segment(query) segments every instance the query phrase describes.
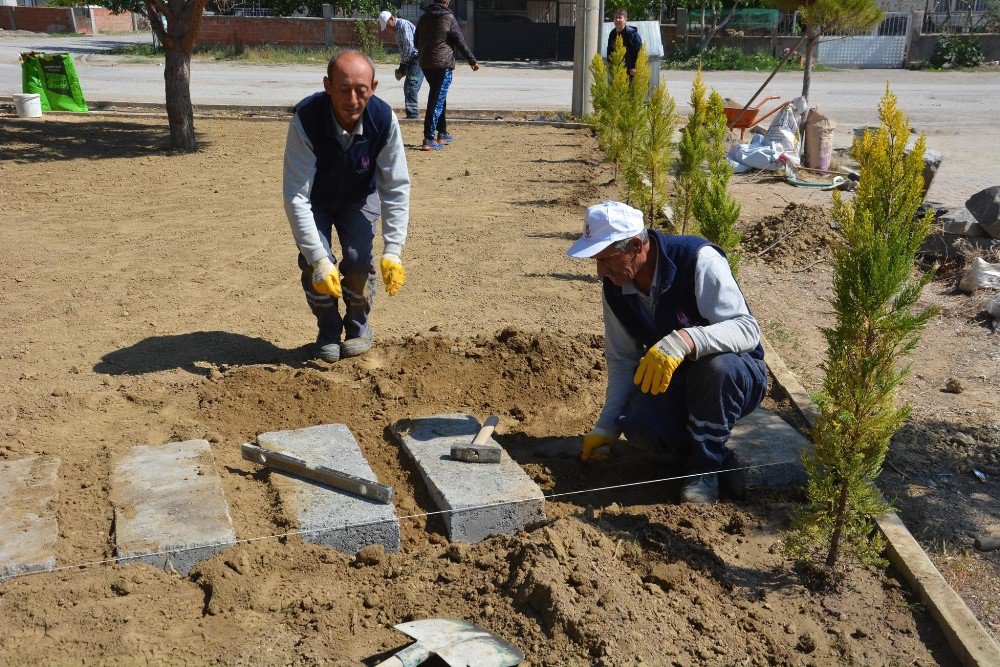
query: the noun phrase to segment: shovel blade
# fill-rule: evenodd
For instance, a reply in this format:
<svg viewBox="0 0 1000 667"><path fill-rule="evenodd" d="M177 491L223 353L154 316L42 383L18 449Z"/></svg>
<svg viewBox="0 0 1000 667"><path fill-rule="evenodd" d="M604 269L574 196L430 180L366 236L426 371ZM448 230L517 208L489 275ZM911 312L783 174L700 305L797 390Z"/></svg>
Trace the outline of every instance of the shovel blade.
<svg viewBox="0 0 1000 667"><path fill-rule="evenodd" d="M441 618L413 621L393 626L398 630L417 640L423 651L436 654L450 666L467 666L467 665L504 667L518 664L524 660L524 654L509 642L498 635L467 621Z"/></svg>
<svg viewBox="0 0 1000 667"><path fill-rule="evenodd" d="M451 667L512 667L521 663L525 656L519 649L497 635L474 637L463 641L438 648L434 652Z"/></svg>

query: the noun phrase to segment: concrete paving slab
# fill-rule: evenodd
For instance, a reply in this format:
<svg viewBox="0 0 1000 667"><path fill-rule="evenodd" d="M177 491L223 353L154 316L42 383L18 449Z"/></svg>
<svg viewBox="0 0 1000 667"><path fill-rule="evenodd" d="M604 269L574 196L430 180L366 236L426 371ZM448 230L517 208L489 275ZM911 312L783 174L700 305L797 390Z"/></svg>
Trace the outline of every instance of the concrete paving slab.
<svg viewBox="0 0 1000 667"><path fill-rule="evenodd" d="M749 489L760 488L774 488L803 485L807 482L806 470L800 461L801 453L811 446L811 442L776 414L759 407L754 412L740 420L733 429L728 445L735 457L734 466L755 466L783 462L779 464L748 469L743 475L745 487Z"/></svg>
<svg viewBox="0 0 1000 667"><path fill-rule="evenodd" d="M58 497L55 486L60 459L46 456L34 456L22 459L0 462L0 582L27 572L52 570L56 561L53 552L58 535L58 528L53 506Z"/></svg>
<svg viewBox="0 0 1000 667"><path fill-rule="evenodd" d="M326 546L352 555L363 547L379 544L388 552L397 552L400 547L399 522L394 505L381 503L273 470L271 479L289 516L303 531L302 540ZM350 430L344 424L329 424L300 429L260 434L256 440L260 447L286 453L303 459L314 465L321 465L374 481L378 481Z"/></svg>
<svg viewBox="0 0 1000 667"><path fill-rule="evenodd" d="M500 464L467 463L450 459L450 449L453 444L469 444L481 426L473 416L458 413L400 421L392 427L392 433L416 464L438 509L451 510L442 515L451 541L476 543L492 535L517 533L526 525L546 518L541 490L504 450ZM489 444L498 445L491 437Z"/></svg>
<svg viewBox="0 0 1000 667"><path fill-rule="evenodd" d="M113 476L112 500L114 505L116 554L120 561L136 560L186 575L197 563L222 551L236 540L230 515L208 440L191 440L154 446L142 445L133 447L129 454L116 463Z"/></svg>

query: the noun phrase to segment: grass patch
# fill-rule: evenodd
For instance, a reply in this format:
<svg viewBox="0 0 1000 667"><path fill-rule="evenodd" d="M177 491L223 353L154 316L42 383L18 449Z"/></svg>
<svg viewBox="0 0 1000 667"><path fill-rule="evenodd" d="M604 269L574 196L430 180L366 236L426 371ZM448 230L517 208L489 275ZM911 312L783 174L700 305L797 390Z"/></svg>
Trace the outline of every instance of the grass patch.
<svg viewBox="0 0 1000 667"><path fill-rule="evenodd" d="M229 45L208 45L196 47L192 55L194 60L209 61L230 61L260 64L316 64L325 65L329 59L345 49L340 48L314 47L283 47L266 44L255 45L231 44ZM149 58L163 58L162 48L154 52L151 44L127 44L110 49L105 53L142 59ZM391 54L384 51L380 53L370 54L375 62L382 64L398 64L398 54Z"/></svg>
<svg viewBox="0 0 1000 667"><path fill-rule="evenodd" d="M781 60L767 51L746 52L736 47L712 47L701 53L694 49L680 49L664 57L661 64L662 69L685 70L727 70L772 71ZM801 71L803 67L791 58L784 66L783 70ZM829 71L829 68L813 63L813 71Z"/></svg>

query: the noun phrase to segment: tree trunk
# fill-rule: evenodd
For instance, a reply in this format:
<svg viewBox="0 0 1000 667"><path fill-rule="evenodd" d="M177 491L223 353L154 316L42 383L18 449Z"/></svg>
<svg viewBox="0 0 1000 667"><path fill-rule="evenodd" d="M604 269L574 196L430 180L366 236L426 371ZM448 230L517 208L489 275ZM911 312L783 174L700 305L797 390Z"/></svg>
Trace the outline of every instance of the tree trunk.
<svg viewBox="0 0 1000 667"><path fill-rule="evenodd" d="M186 53L175 44L166 46L165 70L164 68L166 107L170 132L170 148L186 151L194 151L196 146L193 119L193 110L190 94L190 53Z"/></svg>
<svg viewBox="0 0 1000 667"><path fill-rule="evenodd" d="M711 28L706 34L704 31L698 47L700 53L704 53L708 48L716 33L724 28L730 22L734 15L737 8L742 0L736 0L726 16L720 24L718 21L718 9L713 3L713 23ZM704 10L703 12L703 24L704 22Z"/></svg>
<svg viewBox="0 0 1000 667"><path fill-rule="evenodd" d="M813 33L812 29L808 27L808 35L806 43L803 78L802 96L808 103L808 98L811 80L811 72L814 49L820 34Z"/></svg>
<svg viewBox="0 0 1000 667"><path fill-rule="evenodd" d="M830 548L826 560L826 565L831 568L835 566L839 551L841 536L846 519L847 507L849 496L849 482L846 480L842 480L841 492L838 505L835 522L835 527L832 535Z"/></svg>

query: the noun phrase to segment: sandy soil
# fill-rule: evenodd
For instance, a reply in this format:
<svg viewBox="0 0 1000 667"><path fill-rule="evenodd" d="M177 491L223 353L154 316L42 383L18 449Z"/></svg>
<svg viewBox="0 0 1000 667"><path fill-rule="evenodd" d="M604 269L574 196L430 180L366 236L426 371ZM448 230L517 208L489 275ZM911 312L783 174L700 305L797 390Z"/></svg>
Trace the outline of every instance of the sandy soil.
<svg viewBox="0 0 1000 667"><path fill-rule="evenodd" d="M411 466L385 436L385 427L398 419L447 411L501 415L498 438L546 492L578 491L661 476L640 453L626 450L606 465L585 466L576 460L577 437L591 426L604 396L598 285L588 264L566 259L564 249L579 232L582 207L614 193L588 132L553 128L455 125L456 143L441 153L407 152L415 184L405 289L392 300L380 292L373 317L378 346L366 357L330 365L308 359L315 327L300 291L279 189L285 123L242 120L199 121L203 150L193 155L164 154L164 125L154 119L49 117L35 122L0 119L0 212L4 261L0 267L0 456L11 460L42 452L60 457L57 558L62 565L112 557L110 482L112 462L132 445L198 437L210 439L239 538L275 535L291 529L266 474L240 459L239 446L260 432L335 421L351 427L381 481L394 485L400 515L433 510ZM929 617L893 576L851 570L842 595L814 595L801 586L779 552L780 536L794 498L777 494L697 509L671 504L677 490L668 484L570 496L547 503L551 521L518 536L450 546L438 519L404 521L402 553L346 556L289 537L233 546L183 578L142 565L112 565L25 577L0 585L0 663L373 663L407 642L391 625L428 616L461 616L490 628L525 649L530 664L900 664L949 664L954 661ZM968 528L996 518L995 485L968 486L968 466L995 464L996 373L978 370L990 339L961 299L942 286L927 297L953 305L929 330L908 395L917 404L915 426L896 442L900 479L885 475L916 534L953 548L967 541ZM767 264L766 255L748 261L742 281L772 340L810 388L817 388L821 341L813 326L827 318L828 270L822 262L802 271ZM758 178L736 183L748 225L795 204L826 204L814 191L799 191ZM946 438L960 427L977 439L960 454ZM995 561L962 559L978 567L976 585L996 575ZM966 380L965 394L938 393L951 374ZM926 486L945 463L954 474ZM411 144L420 137L415 125L403 129ZM956 327L969 344L955 347Z"/></svg>

